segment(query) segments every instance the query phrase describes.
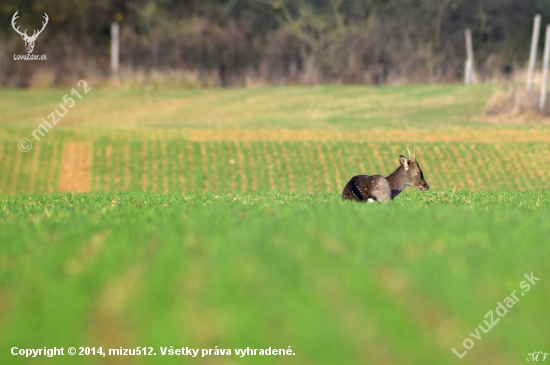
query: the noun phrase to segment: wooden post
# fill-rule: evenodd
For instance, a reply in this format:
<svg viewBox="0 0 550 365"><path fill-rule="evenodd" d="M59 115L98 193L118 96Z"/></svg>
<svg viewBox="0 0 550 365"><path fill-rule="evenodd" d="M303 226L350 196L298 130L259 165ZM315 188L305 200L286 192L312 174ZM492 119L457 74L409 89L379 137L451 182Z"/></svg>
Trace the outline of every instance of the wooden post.
<svg viewBox="0 0 550 365"><path fill-rule="evenodd" d="M544 50L543 67L542 83L540 99L539 107L541 111L544 109L546 101L547 85L548 73L548 69L550 57L550 25L547 25L546 29L545 44Z"/></svg>
<svg viewBox="0 0 550 365"><path fill-rule="evenodd" d="M470 29L466 29L465 34L466 42L467 58L465 66L465 85L469 85L473 82L472 81L474 70L474 61L472 41L471 31Z"/></svg>
<svg viewBox="0 0 550 365"><path fill-rule="evenodd" d="M118 76L119 60L119 26L117 22L113 22L111 25L111 67L112 75L116 77Z"/></svg>
<svg viewBox="0 0 550 365"><path fill-rule="evenodd" d="M535 68L537 51L539 38L540 29L541 21L541 15L537 14L534 18L534 22L531 47L529 62L529 67L527 85L527 90L530 90L532 87L533 76Z"/></svg>

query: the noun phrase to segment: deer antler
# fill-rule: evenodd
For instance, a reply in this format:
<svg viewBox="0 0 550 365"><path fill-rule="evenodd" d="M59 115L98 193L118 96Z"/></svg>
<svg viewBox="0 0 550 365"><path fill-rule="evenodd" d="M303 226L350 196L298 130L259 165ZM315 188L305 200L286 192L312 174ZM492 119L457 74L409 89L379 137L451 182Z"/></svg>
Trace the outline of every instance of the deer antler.
<svg viewBox="0 0 550 365"><path fill-rule="evenodd" d="M14 30L22 36L28 39L32 40L37 38L39 34L43 31L46 26L48 22L49 18L45 12L44 19L45 17L45 22L42 22L42 28L40 31L34 30L33 35L29 37L26 32L27 30L26 28L24 32L19 31L19 27L18 25L16 29L16 19L19 18L18 14L18 11L13 15L11 23Z"/></svg>
<svg viewBox="0 0 550 365"><path fill-rule="evenodd" d="M409 157L409 161L411 159L411 155L409 150L407 146L406 148L408 152Z"/></svg>
<svg viewBox="0 0 550 365"><path fill-rule="evenodd" d="M49 18L45 12L45 15L43 17L45 18L45 22L42 22L43 26L41 30L37 32L38 31L34 30L33 35L29 38L31 38L35 39L45 28L48 22Z"/></svg>
<svg viewBox="0 0 550 365"><path fill-rule="evenodd" d="M16 29L16 23L15 25L16 20L19 16L18 15L18 11L16 11L12 18L11 24L14 30L22 36L28 37L28 35L26 33L27 30L25 28L25 32L23 34L20 30L19 32L19 27L18 25Z"/></svg>

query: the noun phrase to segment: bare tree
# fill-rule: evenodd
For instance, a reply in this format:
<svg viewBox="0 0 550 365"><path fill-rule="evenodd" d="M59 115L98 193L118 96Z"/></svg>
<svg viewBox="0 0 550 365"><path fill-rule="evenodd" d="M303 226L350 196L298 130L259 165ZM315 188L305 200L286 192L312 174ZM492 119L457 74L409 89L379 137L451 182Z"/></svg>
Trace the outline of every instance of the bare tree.
<svg viewBox="0 0 550 365"><path fill-rule="evenodd" d="M291 34L301 40L304 44L301 51L304 62L304 81L312 83L319 81L324 75L319 75L319 72L324 73L330 72L331 67L335 64L335 60L341 56L350 30L345 23L345 16L341 10L343 0L329 0L316 5L307 0L280 0L276 1L264 0L252 0L256 3L271 7L276 10L277 18L282 26Z"/></svg>

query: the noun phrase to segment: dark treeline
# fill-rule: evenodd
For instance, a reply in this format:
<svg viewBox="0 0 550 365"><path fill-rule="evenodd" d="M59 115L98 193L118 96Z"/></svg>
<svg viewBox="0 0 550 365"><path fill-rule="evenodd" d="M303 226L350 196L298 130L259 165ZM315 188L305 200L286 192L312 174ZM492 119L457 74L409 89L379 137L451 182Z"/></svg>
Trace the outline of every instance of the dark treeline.
<svg viewBox="0 0 550 365"><path fill-rule="evenodd" d="M117 20L121 25L120 77L124 80L177 80L190 85L224 85L311 83L339 82L379 84L401 82L454 82L462 79L465 59L464 29L470 28L473 34L476 72L481 80L509 77L527 64L533 17L537 12L543 15L540 49L545 26L550 19L550 2L546 0L227 0L138 0L130 2L115 0L78 1L74 0L22 1L0 4L0 86L70 85L77 78L108 79L110 75L110 24ZM48 61L14 61L14 54L26 54L22 38L12 29L11 19L17 9L20 16L16 23L30 34L41 27L44 11L49 15L49 22L38 38L33 53L47 55Z"/></svg>

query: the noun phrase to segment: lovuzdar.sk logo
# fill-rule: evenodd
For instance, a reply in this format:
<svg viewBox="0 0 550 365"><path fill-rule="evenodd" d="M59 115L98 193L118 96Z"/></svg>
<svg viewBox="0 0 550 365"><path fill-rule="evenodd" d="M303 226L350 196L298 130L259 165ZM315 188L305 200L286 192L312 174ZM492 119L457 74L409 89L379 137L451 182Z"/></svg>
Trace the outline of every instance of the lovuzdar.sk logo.
<svg viewBox="0 0 550 365"><path fill-rule="evenodd" d="M42 28L39 30L34 30L32 35L30 37L27 33L27 29L23 32L19 31L19 26L16 26L16 21L19 16L17 10L12 18L11 24L14 30L21 36L25 43L25 46L27 53L26 55L18 55L14 54L14 60L45 60L47 59L45 54L41 55L36 55L32 54L35 44L36 39L42 32L45 28L47 24L49 19L47 14L45 12L43 17L45 21L42 24Z"/></svg>

